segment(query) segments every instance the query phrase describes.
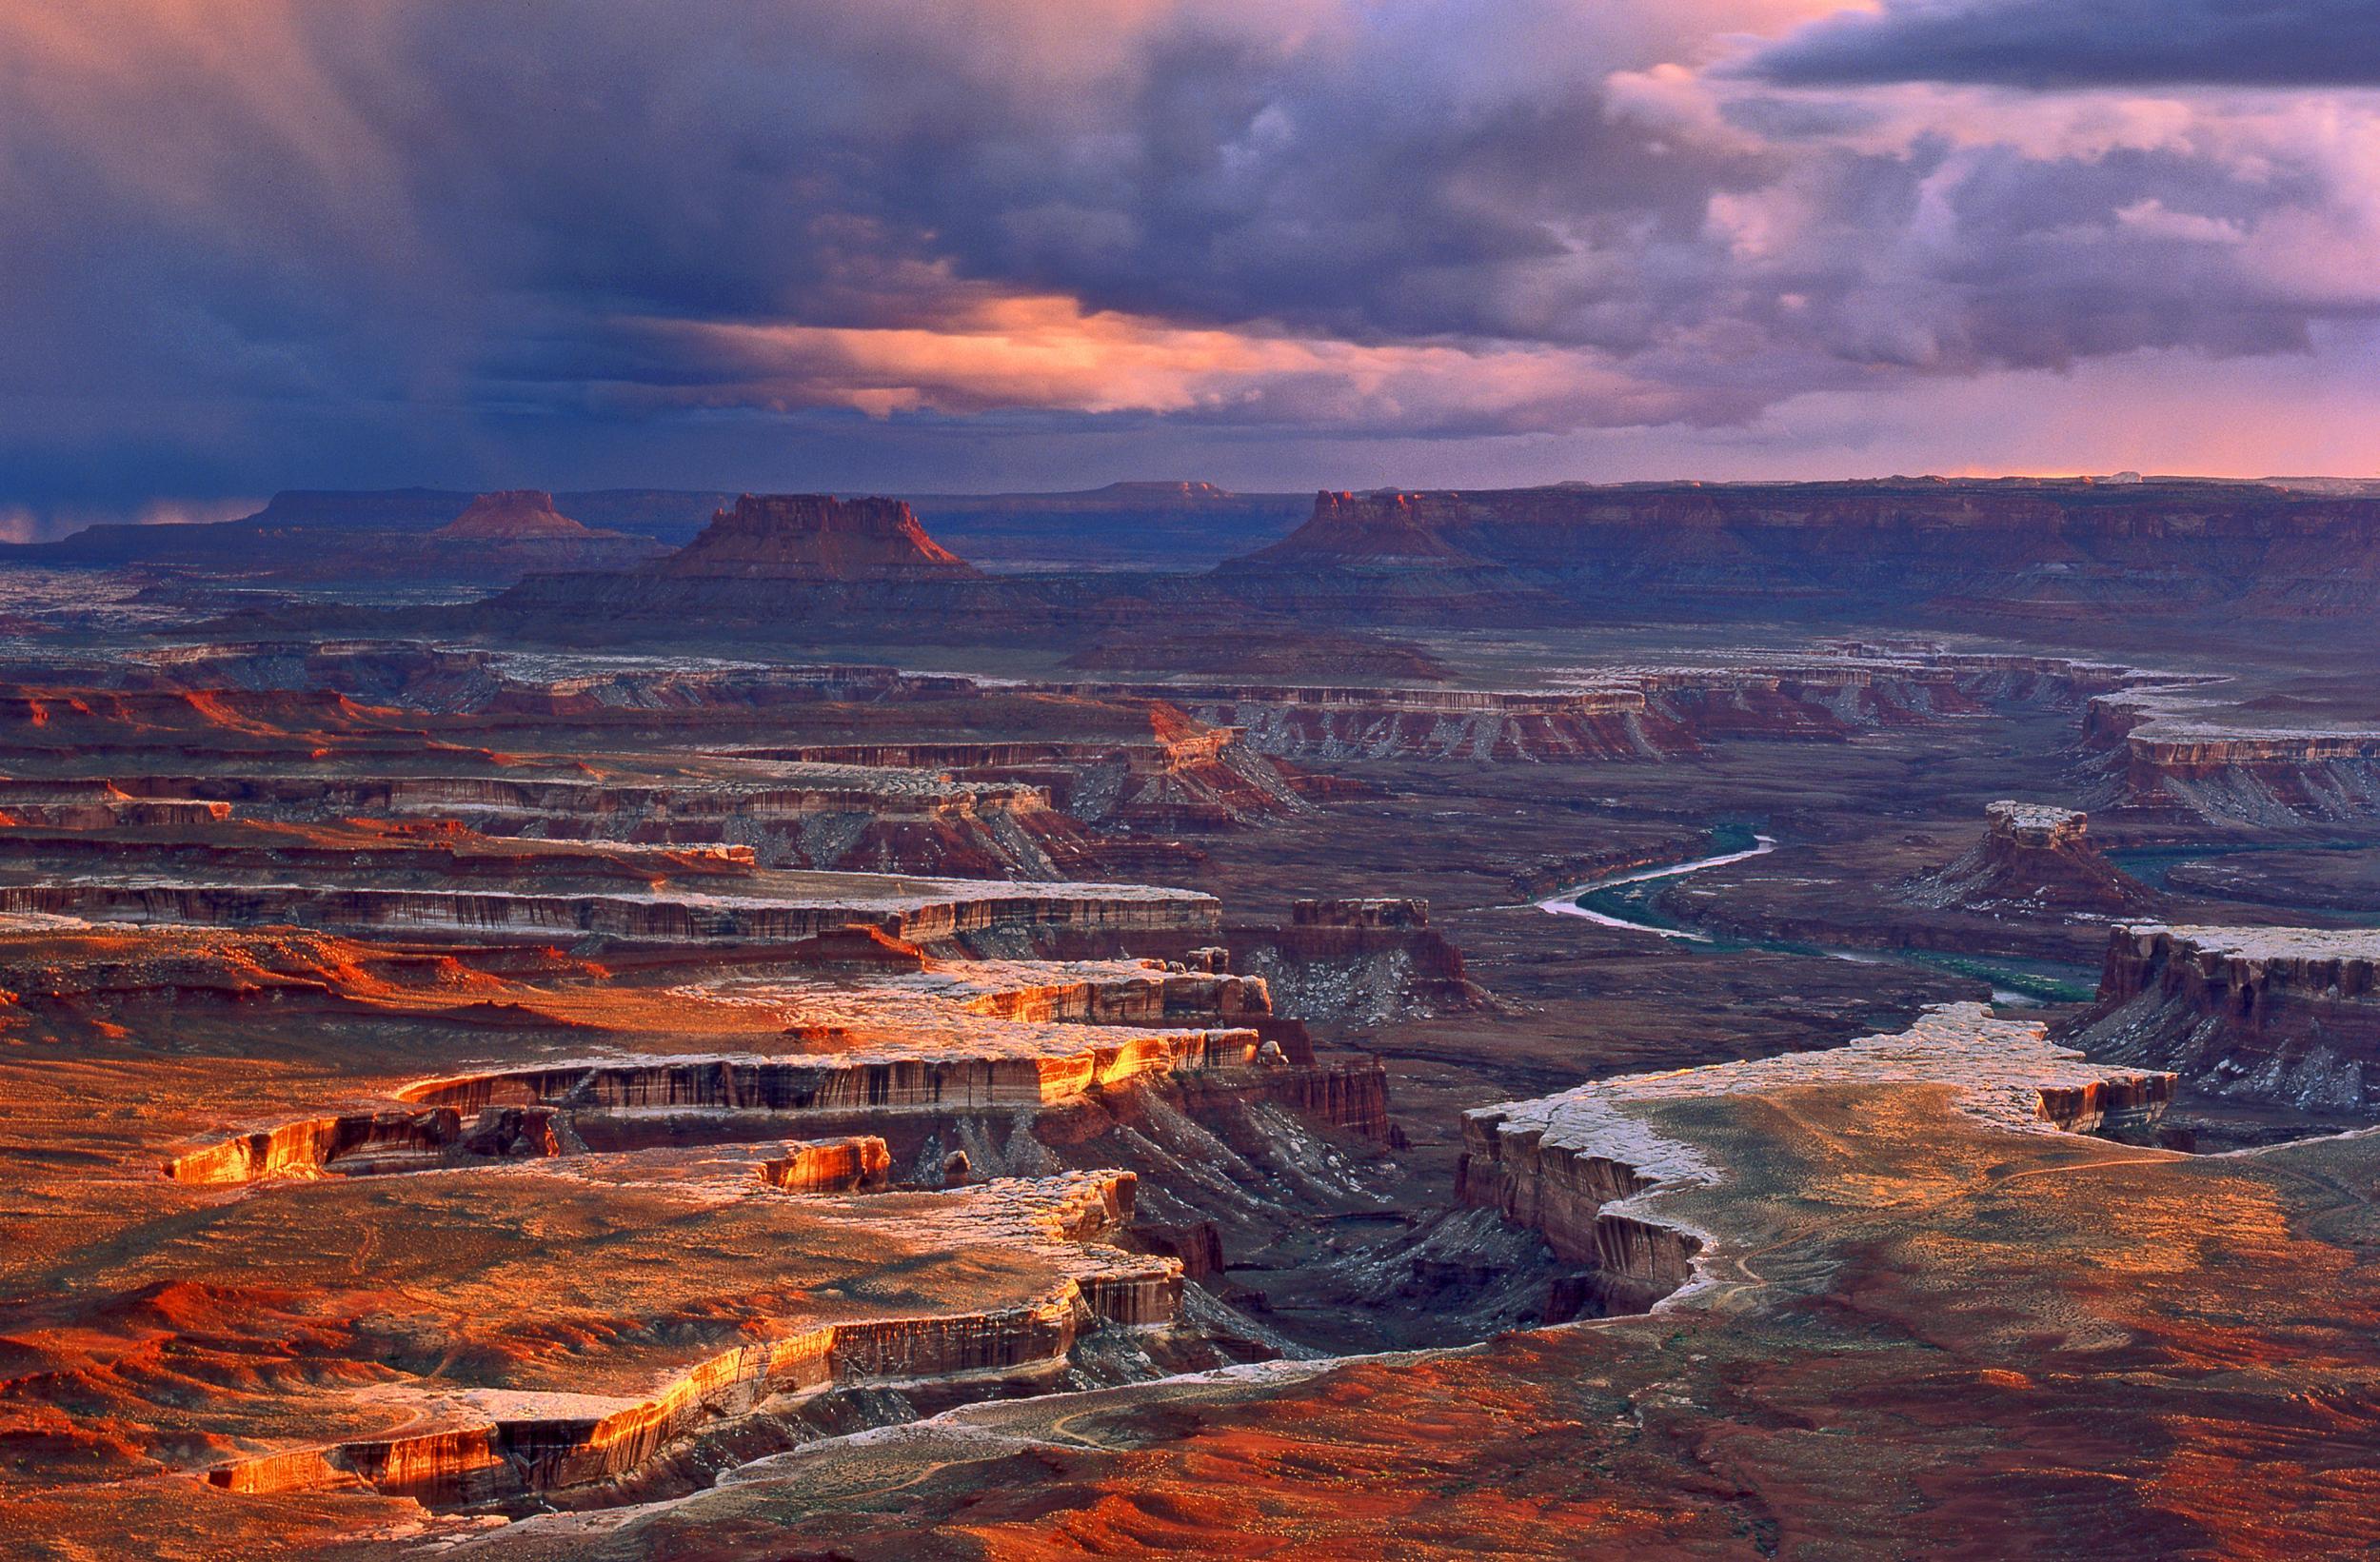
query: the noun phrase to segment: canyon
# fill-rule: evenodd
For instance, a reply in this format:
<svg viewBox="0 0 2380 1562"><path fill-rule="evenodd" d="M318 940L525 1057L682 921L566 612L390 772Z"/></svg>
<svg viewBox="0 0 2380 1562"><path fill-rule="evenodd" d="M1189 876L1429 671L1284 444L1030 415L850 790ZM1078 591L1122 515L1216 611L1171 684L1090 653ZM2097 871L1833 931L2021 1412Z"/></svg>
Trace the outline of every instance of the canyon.
<svg viewBox="0 0 2380 1562"><path fill-rule="evenodd" d="M2372 923L2380 908L2380 715L2365 686L2369 498L2279 484L1903 479L1245 496L1190 483L974 498L701 492L285 494L247 523L12 554L0 722L0 1543L39 1555L769 1559L797 1555L2306 1554L2362 1544L2380 1460L2380 1220L2374 1220Z"/></svg>

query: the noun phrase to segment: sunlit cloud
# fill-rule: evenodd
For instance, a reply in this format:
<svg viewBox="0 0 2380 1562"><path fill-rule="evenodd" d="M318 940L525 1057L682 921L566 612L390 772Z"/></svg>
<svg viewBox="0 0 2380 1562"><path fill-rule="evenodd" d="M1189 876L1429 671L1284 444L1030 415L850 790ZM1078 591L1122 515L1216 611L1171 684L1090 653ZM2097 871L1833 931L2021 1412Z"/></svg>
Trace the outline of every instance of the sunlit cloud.
<svg viewBox="0 0 2380 1562"><path fill-rule="evenodd" d="M1665 423L1693 415L1693 398L1669 386L1632 378L1587 352L1545 347L1359 343L1246 330L1186 327L1112 311L1086 312L1075 301L1052 296L990 298L933 327L841 327L645 321L641 326L703 371L697 385L645 390L654 400L702 405L757 405L779 411L843 405L875 417L922 411L962 415L997 410L1177 414L1221 424L1285 425L1400 434Z"/></svg>
<svg viewBox="0 0 2380 1562"><path fill-rule="evenodd" d="M0 9L0 468L39 514L293 484L690 480L718 487L811 481L818 452L859 462L874 484L967 485L974 471L1065 473L1091 439L1108 465L1171 461L1342 464L1364 438L1464 473L1565 437L1607 470L1616 429L1670 469L1736 458L1778 409L1822 395L1871 407L1880 440L1927 405L1972 410L1971 392L2148 355L2217 399L2237 364L2327 362L2380 305L2380 93L2357 90L2362 30L2336 0L2180 0L2154 40L2123 35L2150 0L2079 9L2034 0L1892 0L1848 12L1831 0L1293 0L1259 8L1216 0L565 0L494 13L466 0L391 0L337 9L293 0L92 0ZM2311 62L2289 30L2332 23L2338 58ZM1928 69L1920 42L1951 29L1956 69Z"/></svg>

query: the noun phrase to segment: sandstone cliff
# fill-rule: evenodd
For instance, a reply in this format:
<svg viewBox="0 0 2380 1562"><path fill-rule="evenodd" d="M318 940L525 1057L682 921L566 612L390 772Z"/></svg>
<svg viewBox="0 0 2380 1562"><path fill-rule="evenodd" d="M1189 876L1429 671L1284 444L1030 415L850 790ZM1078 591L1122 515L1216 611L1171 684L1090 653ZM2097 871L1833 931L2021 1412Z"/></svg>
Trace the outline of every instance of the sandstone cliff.
<svg viewBox="0 0 2380 1562"><path fill-rule="evenodd" d="M2171 686L2094 697L2085 714L2085 737L2109 806L2145 815L2183 818L2233 826L2286 827L2311 821L2355 821L2380 818L2380 730L2347 724L2290 727L2252 724L2245 712L2225 709L2217 696L2197 694L2179 682Z"/></svg>
<svg viewBox="0 0 2380 1562"><path fill-rule="evenodd" d="M2380 1116L2380 934L2293 928L2141 925L2118 926L2111 936L2096 1006L2067 1037L2095 1056L2177 1071L2193 1085L2219 1096L2308 1109Z"/></svg>
<svg viewBox="0 0 2380 1562"><path fill-rule="evenodd" d="M1661 1113L1738 1097L1898 1086L1947 1087L1948 1107L2005 1129L2089 1133L2147 1128L2162 1117L2176 1085L2172 1073L2108 1068L2048 1041L2044 1026L1994 1019L1983 1004L1936 1007L1903 1032L1867 1036L1836 1049L1597 1081L1548 1097L1466 1112L1457 1195L1541 1233L1557 1255L1588 1269L1588 1299L1602 1312L1644 1311L1692 1285L1707 1256L1710 1236L1668 1214L1663 1195L1723 1183L1729 1169L1657 1126Z"/></svg>

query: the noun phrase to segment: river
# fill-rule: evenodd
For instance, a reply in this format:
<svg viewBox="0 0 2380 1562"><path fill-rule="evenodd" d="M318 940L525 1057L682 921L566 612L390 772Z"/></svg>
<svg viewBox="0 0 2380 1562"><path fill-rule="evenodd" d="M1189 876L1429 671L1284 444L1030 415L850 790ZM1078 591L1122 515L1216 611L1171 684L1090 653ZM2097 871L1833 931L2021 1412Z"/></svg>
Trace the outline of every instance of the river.
<svg viewBox="0 0 2380 1562"><path fill-rule="evenodd" d="M1541 912L1582 919L1599 926L1719 948L1751 948L1836 959L1862 964L1899 964L1952 971L1990 982L1993 1002L2009 1007L2037 1007L2046 1001L2078 1001L2091 996L2088 982L2096 973L2033 961L1955 957L1931 950L1856 948L1772 940L1722 944L1710 935L1582 903L1601 892L1681 877L1767 855L1777 847L1775 837L1755 834L1753 846L1678 862L1616 873L1566 889L1534 903Z"/></svg>
<svg viewBox="0 0 2380 1562"><path fill-rule="evenodd" d="M1641 868L1602 878L1564 890L1536 903L1539 909L1550 914L1578 918L1602 926L1651 933L1663 938L1704 943L1715 942L1709 936L1681 928L1670 928L1608 914L1581 903L1584 897L1596 891L1674 878L1766 855L1776 848L1775 838L1755 834L1753 847L1673 864Z"/></svg>

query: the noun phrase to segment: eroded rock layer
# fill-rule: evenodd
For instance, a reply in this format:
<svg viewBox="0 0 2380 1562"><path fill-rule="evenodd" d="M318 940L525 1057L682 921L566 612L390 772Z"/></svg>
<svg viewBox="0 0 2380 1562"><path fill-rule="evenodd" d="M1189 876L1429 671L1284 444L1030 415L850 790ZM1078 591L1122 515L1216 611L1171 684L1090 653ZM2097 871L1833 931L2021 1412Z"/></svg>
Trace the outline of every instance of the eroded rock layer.
<svg viewBox="0 0 2380 1562"><path fill-rule="evenodd" d="M1144 1377L1300 1349L1210 1294L1186 1301L1181 1248L1221 1287L1220 1212L1259 1233L1279 1217L1262 1183L1324 1158L1361 1203L1341 1156L1391 1137L1379 1066L1320 1058L1256 977L1232 973L1213 897L1130 884L824 873L769 865L764 826L814 818L825 782L868 794L878 825L901 795L1051 811L1047 785L734 757L658 777L653 726L699 732L744 697L835 705L857 680L540 684L407 654L220 662L293 688L97 690L21 698L0 865L0 1089L10 1101L0 1212L0 1441L40 1455L0 1473L0 1501L51 1513L69 1542L139 1532L122 1504L388 1502L418 1512L610 1503L694 1488L738 1458L979 1396ZM1135 709L1149 758L1120 742L1077 771L1079 733L1028 757L1064 775L1141 769L1152 785L1222 763L1229 737ZM565 750L572 722L611 733L622 780L432 736L465 709ZM367 706L317 685L327 663L367 668L422 707ZM1135 1160L1181 1183L1155 1195L1162 1238L1138 1235ZM1295 805L1279 776L1240 795ZM562 828L606 817L652 827Z"/></svg>
<svg viewBox="0 0 2380 1562"><path fill-rule="evenodd" d="M2110 804L2153 818L2175 818L2229 827L2287 827L2380 819L2380 733L2364 724L2276 725L2256 723L2247 712L2226 709L2219 695L2152 691L2092 700L2085 729Z"/></svg>
<svg viewBox="0 0 2380 1562"><path fill-rule="evenodd" d="M474 1548L504 1562L693 1553L742 1562L781 1554L789 1528L856 1555L1201 1553L1221 1533L1313 1555L1896 1555L1984 1550L2152 1556L2199 1548L2250 1556L2355 1549L2368 1526L2380 1419L2370 1401L2380 1273L2368 1235L2374 1140L2365 1135L2205 1158L2057 1130L2072 1089L2121 1087L2098 1111L2153 1113L2157 1078L2088 1066L2024 1027L1965 1008L1832 1054L1615 1080L1478 1118L1481 1191L1525 1198L1594 1260L1616 1305L1688 1278L1654 1314L1610 1317L1588 1329L1511 1334L1466 1351L1269 1367L956 1411L930 1422L752 1466L735 1482L595 1525L562 1514L517 1525ZM1020 1449L1031 1450L1033 1480L1014 1481Z"/></svg>
<svg viewBox="0 0 2380 1562"><path fill-rule="evenodd" d="M2176 1071L2196 1087L2225 1097L2370 1116L2380 1112L2380 935L2282 927L2219 927L2134 924L2112 930L2096 1005L2068 1038L2095 1055Z"/></svg>
<svg viewBox="0 0 2380 1562"><path fill-rule="evenodd" d="M1648 1218L1645 1195L1719 1180L1722 1169L1644 1123L1644 1109L1653 1102L1707 1100L1744 1093L1769 1099L1785 1091L1848 1084L1924 1084L1947 1087L1950 1106L2008 1128L2043 1127L2079 1133L2153 1126L2172 1097L2174 1075L2110 1070L2084 1062L2080 1053L2051 1045L2042 1024L1997 1020L1981 1005L1964 1004L1934 1011L1905 1032L1864 1038L1839 1049L1591 1083L1561 1096L1467 1112L1458 1196L1541 1232L1557 1253L1589 1268L1608 1311L1642 1311L1688 1285L1709 1234Z"/></svg>
<svg viewBox="0 0 2380 1562"><path fill-rule="evenodd" d="M1552 691L1181 682L1064 685L1064 693L1101 698L1165 698L1204 722L1235 729L1259 752L1304 761L1420 757L1482 761L1656 761L1700 754L1716 743L1747 740L1841 741L1863 732L1981 715L1993 702L2010 701L2077 709L2093 694L2129 685L2138 676L2123 667L2051 658L1944 652L1878 653L1863 645L1812 661L1747 653L1740 661L1707 666L1598 668L1582 686Z"/></svg>

